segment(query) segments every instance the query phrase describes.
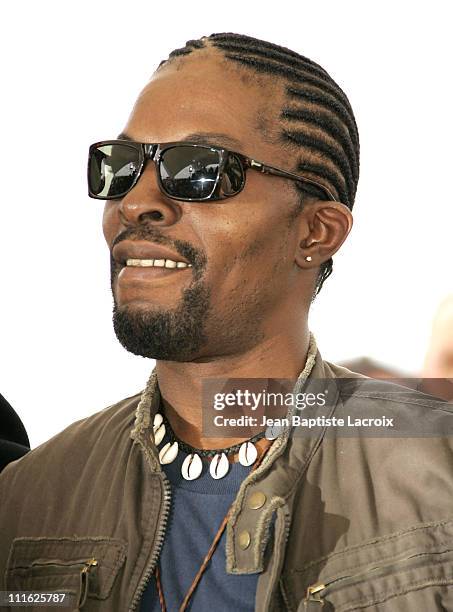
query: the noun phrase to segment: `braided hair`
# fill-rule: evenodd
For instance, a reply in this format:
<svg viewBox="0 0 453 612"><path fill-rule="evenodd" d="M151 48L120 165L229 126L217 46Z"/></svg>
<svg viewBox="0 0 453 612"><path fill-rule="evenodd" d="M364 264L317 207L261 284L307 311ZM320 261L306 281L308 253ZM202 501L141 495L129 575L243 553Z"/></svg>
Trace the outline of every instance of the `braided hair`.
<svg viewBox="0 0 453 612"><path fill-rule="evenodd" d="M168 59L161 62L159 68L172 60L211 45L220 50L226 59L256 73L276 77L281 80L285 89L285 103L279 114L280 126L279 141L298 153L297 171L323 184L337 196L339 200L351 209L354 203L359 175L359 135L352 108L344 92L323 68L310 59L284 47L244 35L231 33L218 33L200 39L188 41L184 47L171 52ZM315 296L318 294L325 280L332 273L333 263L331 258L321 265L315 288ZM325 199L325 195L314 187L295 183L295 187L301 192L302 198L296 214L302 210L303 195L307 193Z"/></svg>

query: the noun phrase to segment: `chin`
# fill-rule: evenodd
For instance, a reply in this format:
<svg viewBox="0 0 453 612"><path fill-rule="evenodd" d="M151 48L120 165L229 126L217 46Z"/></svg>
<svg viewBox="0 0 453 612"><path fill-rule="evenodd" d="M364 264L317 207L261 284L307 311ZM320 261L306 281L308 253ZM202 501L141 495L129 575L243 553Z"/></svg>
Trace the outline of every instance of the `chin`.
<svg viewBox="0 0 453 612"><path fill-rule="evenodd" d="M203 348L207 343L204 330L209 310L209 295L201 286L191 292L187 292L178 306L172 309L157 308L148 302L140 300L125 304L117 304L115 299L113 314L113 323L116 336L125 349L134 354L158 360L179 361L191 361L196 356L201 354Z"/></svg>

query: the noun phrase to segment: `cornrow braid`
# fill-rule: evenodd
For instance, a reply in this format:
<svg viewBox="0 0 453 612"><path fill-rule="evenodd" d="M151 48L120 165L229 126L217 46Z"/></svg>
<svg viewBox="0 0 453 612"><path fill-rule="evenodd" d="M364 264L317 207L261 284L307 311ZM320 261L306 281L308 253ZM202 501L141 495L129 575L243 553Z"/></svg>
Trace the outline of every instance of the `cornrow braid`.
<svg viewBox="0 0 453 612"><path fill-rule="evenodd" d="M184 47L174 50L169 54L168 60L164 60L160 62L158 68L159 68L168 61L173 58L190 54L193 50L198 49L205 47L205 44L202 38L198 40L189 40Z"/></svg>
<svg viewBox="0 0 453 612"><path fill-rule="evenodd" d="M315 104L319 110L323 109L332 112L337 115L339 120L343 122L347 129L351 140L357 150L359 146L358 132L354 117L351 109L336 98L332 94L327 94L318 89L309 89L311 88L300 89L292 87L287 87L286 93L290 99L301 100L304 102L310 102Z"/></svg>
<svg viewBox="0 0 453 612"><path fill-rule="evenodd" d="M228 44L234 44L234 41L243 46L251 47L251 46L255 47L258 45L262 49L284 54L289 57L297 59L301 59L309 65L321 71L330 79L330 75L320 66L310 59L302 56L296 52L287 48L265 41L239 34L231 33L219 33L210 35L209 40L214 40L217 42L224 42Z"/></svg>
<svg viewBox="0 0 453 612"><path fill-rule="evenodd" d="M226 59L256 73L277 77L284 82L286 101L278 116L281 123L280 142L298 153L297 171L302 172L338 195L339 200L351 209L354 203L359 175L359 163L360 151L358 130L350 103L346 95L325 69L313 61L287 48L241 34L229 33L216 33L198 40L189 40L186 46L171 53L168 60L162 62L159 66L177 57L183 56L210 45L220 50ZM314 297L318 294L325 280L332 273L333 263L331 258L321 265L316 285ZM302 193L302 200L296 215L303 207L304 195L309 194L325 198L316 188L295 183L296 188Z"/></svg>
<svg viewBox="0 0 453 612"><path fill-rule="evenodd" d="M348 166L348 172L351 172L354 181L358 182L358 162L355 150L351 140L345 132L344 128L340 127L336 121L332 120L331 114L318 109L315 110L306 107L302 108L284 108L280 116L289 121L301 121L313 127L317 127L322 122L324 127L324 131L335 141L342 147L347 156L349 161Z"/></svg>

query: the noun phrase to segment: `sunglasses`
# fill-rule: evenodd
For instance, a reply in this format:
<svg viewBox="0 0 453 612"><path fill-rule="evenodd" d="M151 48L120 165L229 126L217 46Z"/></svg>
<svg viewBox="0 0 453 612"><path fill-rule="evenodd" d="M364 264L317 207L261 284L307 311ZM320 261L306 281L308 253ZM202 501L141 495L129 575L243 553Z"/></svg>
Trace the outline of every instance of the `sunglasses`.
<svg viewBox="0 0 453 612"><path fill-rule="evenodd" d="M126 140L109 140L92 144L89 149L88 174L89 196L96 199L106 200L123 198L137 183L145 167L147 159L154 160L158 184L162 193L172 199L192 202L215 201L237 195L244 189L247 169L252 169L268 175L278 176L296 181L316 188L331 200L336 200L332 193L323 185L309 178L261 163L242 154L218 147L187 142L179 142L160 144L149 144Z"/></svg>

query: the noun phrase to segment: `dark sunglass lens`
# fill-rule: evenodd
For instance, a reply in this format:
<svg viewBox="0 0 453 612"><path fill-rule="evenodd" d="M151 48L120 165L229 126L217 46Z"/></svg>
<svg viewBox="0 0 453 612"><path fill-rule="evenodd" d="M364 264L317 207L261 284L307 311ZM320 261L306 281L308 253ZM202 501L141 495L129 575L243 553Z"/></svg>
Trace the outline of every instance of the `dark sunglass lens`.
<svg viewBox="0 0 453 612"><path fill-rule="evenodd" d="M229 154L223 172L221 190L224 195L229 196L236 194L243 188L244 182L244 169L239 159L233 154Z"/></svg>
<svg viewBox="0 0 453 612"><path fill-rule="evenodd" d="M218 151L207 148L182 145L168 149L162 153L159 166L161 182L164 190L169 196L188 200L208 198L214 192L219 169L220 155Z"/></svg>
<svg viewBox="0 0 453 612"><path fill-rule="evenodd" d="M91 149L90 153L88 177L90 190L94 195L106 198L112 198L119 197L125 194L131 187L138 171L139 165L139 153L137 149L125 144L105 144Z"/></svg>

